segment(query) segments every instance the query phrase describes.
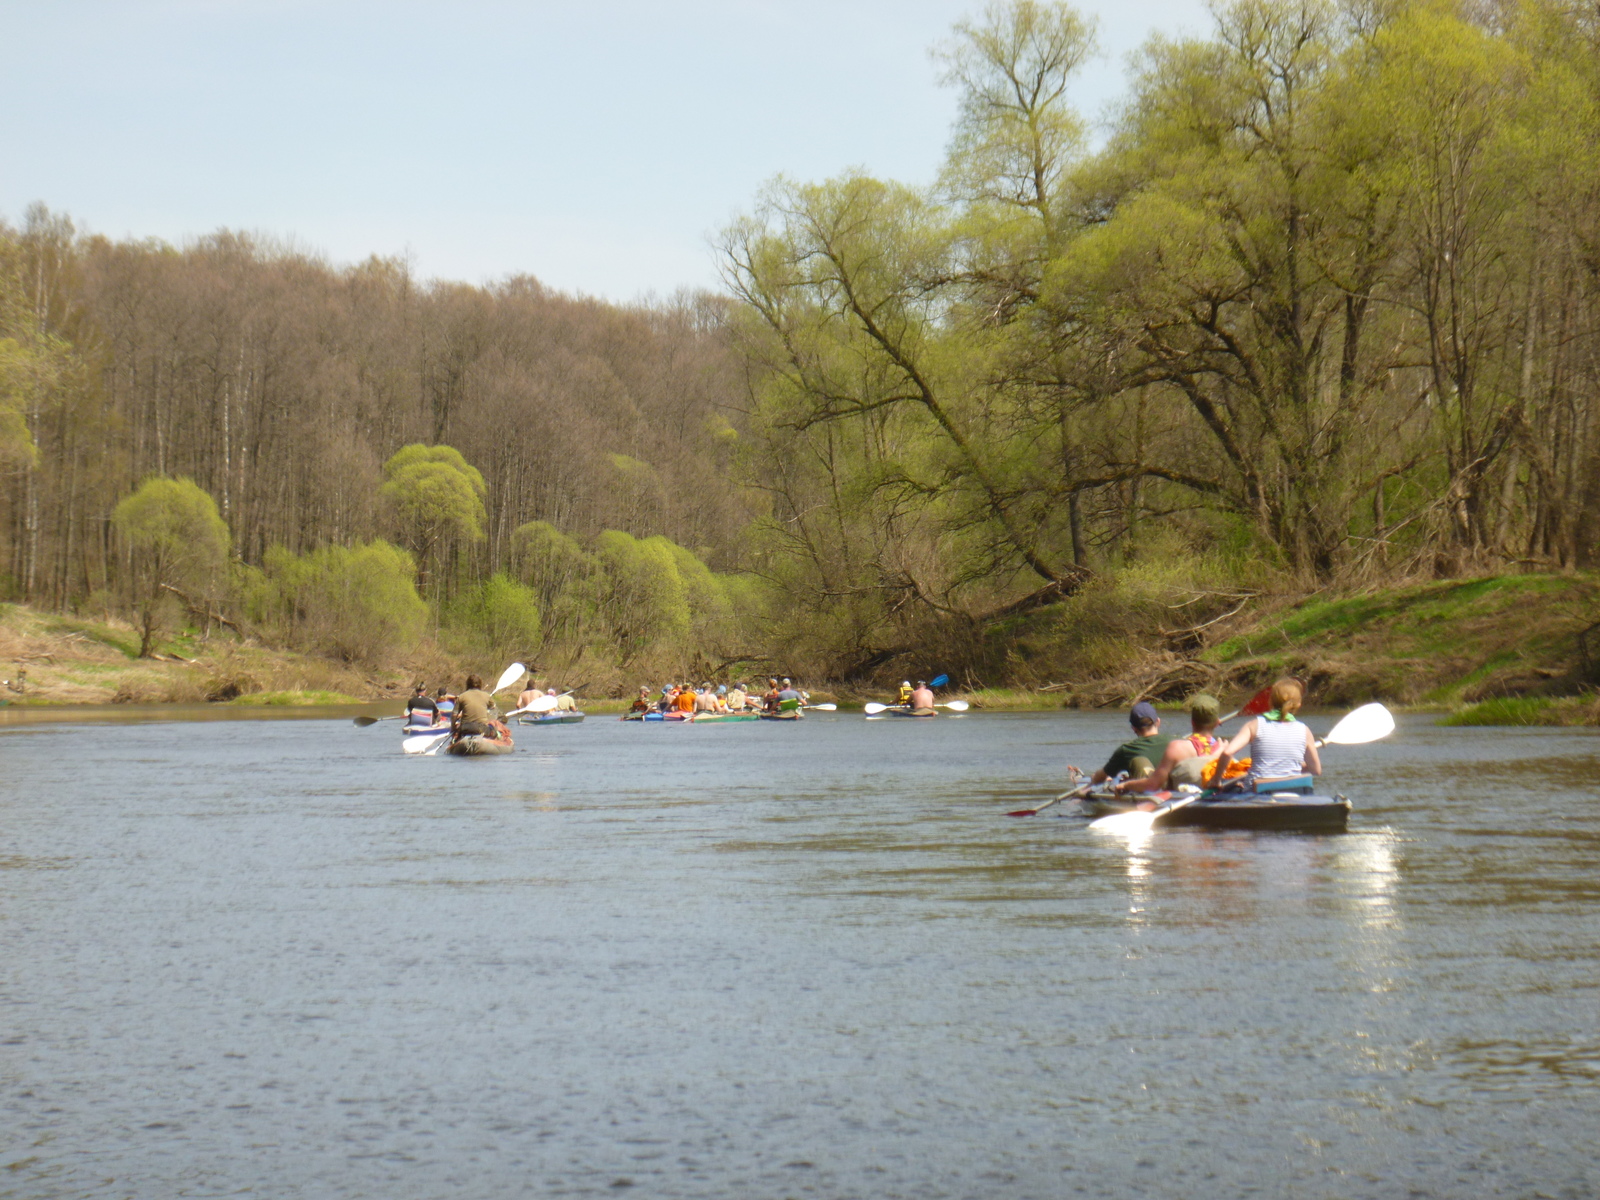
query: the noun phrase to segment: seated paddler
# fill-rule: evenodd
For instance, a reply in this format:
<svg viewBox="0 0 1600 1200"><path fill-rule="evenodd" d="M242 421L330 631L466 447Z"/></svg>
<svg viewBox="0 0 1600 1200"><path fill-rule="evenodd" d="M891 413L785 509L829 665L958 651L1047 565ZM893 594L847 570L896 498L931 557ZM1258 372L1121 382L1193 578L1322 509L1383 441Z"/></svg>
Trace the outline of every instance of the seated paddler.
<svg viewBox="0 0 1600 1200"><path fill-rule="evenodd" d="M479 675L468 675L465 688L456 698L453 728L457 738L476 735L491 737L498 737L500 727L496 719L498 715L493 698L484 688L484 681Z"/></svg>
<svg viewBox="0 0 1600 1200"><path fill-rule="evenodd" d="M424 684L418 682L411 697L405 707L405 728L409 730L416 729L427 729L438 722L438 707L434 700L430 697Z"/></svg>
<svg viewBox="0 0 1600 1200"><path fill-rule="evenodd" d="M1090 783L1097 784L1125 775L1132 778L1143 778L1154 772L1156 762L1162 759L1167 746L1173 739L1160 733L1160 717L1153 705L1146 701L1139 701L1132 708L1128 719L1135 737L1117 748L1104 765L1091 776ZM1077 768L1068 766L1068 771L1076 777L1081 773Z"/></svg>
<svg viewBox="0 0 1600 1200"><path fill-rule="evenodd" d="M1249 745L1251 762L1250 770L1230 788L1254 791L1258 783L1307 775L1321 776L1321 765L1315 739L1309 728L1298 720L1297 715L1303 701L1303 687L1296 679L1284 678L1275 682L1271 689L1271 708L1265 713L1249 721L1224 745L1218 758L1216 778L1224 778L1229 762L1245 746Z"/></svg>
<svg viewBox="0 0 1600 1200"><path fill-rule="evenodd" d="M1158 792L1175 788L1185 784L1200 786L1222 750L1222 742L1215 732L1220 719L1220 703L1215 697L1201 692L1188 701L1191 728L1190 736L1171 739L1150 773L1142 778L1130 778L1115 786L1118 794Z"/></svg>

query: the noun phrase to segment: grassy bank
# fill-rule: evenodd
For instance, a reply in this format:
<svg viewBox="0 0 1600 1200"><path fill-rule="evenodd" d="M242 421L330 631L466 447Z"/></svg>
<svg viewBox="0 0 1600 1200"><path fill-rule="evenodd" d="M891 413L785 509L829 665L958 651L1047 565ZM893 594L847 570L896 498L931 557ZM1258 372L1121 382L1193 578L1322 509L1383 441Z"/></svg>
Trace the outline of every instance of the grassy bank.
<svg viewBox="0 0 1600 1200"><path fill-rule="evenodd" d="M1578 636L1600 619L1600 588L1593 576L1521 576L1435 583L1347 596L1313 596L1266 615L1201 652L1200 659L1231 678L1254 679L1292 673L1308 680L1319 703L1342 704L1377 698L1406 705L1457 708L1507 700L1553 700L1583 696L1600 683L1600 663L1588 661ZM1577 703L1554 706L1564 711L1584 708Z"/></svg>
<svg viewBox="0 0 1600 1200"><path fill-rule="evenodd" d="M195 630L161 641L153 658L138 658L138 632L124 623L42 613L17 605L0 605L0 699L14 705L127 703L138 704L227 702L251 705L347 704L356 701L379 700L404 694L409 676L404 664L387 673L366 672L354 666L258 646L223 637L205 640Z"/></svg>
<svg viewBox="0 0 1600 1200"><path fill-rule="evenodd" d="M1214 691L1228 708L1279 676L1292 675L1308 681L1313 705L1343 707L1377 699L1394 706L1449 711L1462 723L1600 724L1600 577L1591 574L1517 575L1437 582L1355 593L1274 594L1212 593L1215 618L1195 602L1208 594L1198 580L1144 579L1135 571L1101 581L1077 598L1015 620L1005 631L1005 660L1014 675L1039 679L1038 687L987 687L967 695L986 708L1121 707L1139 698L1174 705L1197 690Z"/></svg>

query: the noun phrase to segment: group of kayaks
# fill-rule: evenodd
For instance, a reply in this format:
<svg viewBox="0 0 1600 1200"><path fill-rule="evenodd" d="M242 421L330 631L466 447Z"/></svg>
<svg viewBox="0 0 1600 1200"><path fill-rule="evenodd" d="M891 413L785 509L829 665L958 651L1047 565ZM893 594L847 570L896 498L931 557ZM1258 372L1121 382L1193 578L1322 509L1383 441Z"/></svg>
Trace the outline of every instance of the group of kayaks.
<svg viewBox="0 0 1600 1200"><path fill-rule="evenodd" d="M1108 786L1078 788L1034 807L1010 812L1011 816L1032 816L1059 802L1072 798L1095 826L1144 829L1178 827L1232 830L1330 832L1345 829L1353 806L1346 796L1314 793L1315 778L1304 776L1256 781L1244 790L1201 791L1187 787L1172 791L1120 794ZM495 721L494 735L454 735L448 722L403 729L403 750L408 754L447 754L469 757L509 754L515 749L508 725ZM620 718L625 721L691 724L803 720L805 707L834 710L835 704L807 705L801 699L784 697L775 707L732 711L630 711ZM1394 728L1393 716L1380 704L1369 704L1344 717L1319 744L1362 744L1388 735ZM553 694L506 715L525 726L581 724L587 714L577 709L560 709ZM925 719L940 715L938 708L961 714L970 707L963 701L930 705L867 703L866 717ZM513 663L495 689L502 691L523 668ZM368 726L381 718L357 717L354 723Z"/></svg>

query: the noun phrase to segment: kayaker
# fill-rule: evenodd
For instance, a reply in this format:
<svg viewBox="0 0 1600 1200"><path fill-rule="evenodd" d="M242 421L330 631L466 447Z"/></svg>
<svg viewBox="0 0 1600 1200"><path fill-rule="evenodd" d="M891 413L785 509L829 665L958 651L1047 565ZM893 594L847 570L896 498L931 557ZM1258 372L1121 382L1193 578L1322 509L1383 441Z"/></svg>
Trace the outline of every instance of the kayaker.
<svg viewBox="0 0 1600 1200"><path fill-rule="evenodd" d="M449 693L445 686L441 686L437 691L436 700L438 719L439 723L447 723L452 719L456 704L456 697L453 693Z"/></svg>
<svg viewBox="0 0 1600 1200"><path fill-rule="evenodd" d="M1154 769L1154 763L1161 759L1172 738L1159 733L1160 719L1155 707L1147 701L1140 701L1131 708L1129 719L1135 737L1117 748L1103 767L1090 777L1091 784L1099 784L1124 773L1137 777L1149 775ZM1076 777L1080 772L1070 765L1067 770Z"/></svg>
<svg viewBox="0 0 1600 1200"><path fill-rule="evenodd" d="M572 712L577 710L577 705L570 692L558 693L552 688L547 690L547 695L555 697L555 711L562 712Z"/></svg>
<svg viewBox="0 0 1600 1200"><path fill-rule="evenodd" d="M763 694L762 701L763 712L776 713L779 709L779 691L777 678L770 678L768 690Z"/></svg>
<svg viewBox="0 0 1600 1200"><path fill-rule="evenodd" d="M457 739L473 735L493 737L498 736L497 712L493 698L484 688L484 680L476 675L469 675L465 682L465 689L456 699L453 733Z"/></svg>
<svg viewBox="0 0 1600 1200"><path fill-rule="evenodd" d="M629 709L629 713L649 713L654 707L650 698L650 691L648 686L640 686L639 695L633 702Z"/></svg>
<svg viewBox="0 0 1600 1200"><path fill-rule="evenodd" d="M914 688L908 679L900 684L895 706L900 707L911 707Z"/></svg>
<svg viewBox="0 0 1600 1200"><path fill-rule="evenodd" d="M526 709L543 694L530 678L528 687L519 694L515 707L519 709Z"/></svg>
<svg viewBox="0 0 1600 1200"><path fill-rule="evenodd" d="M1202 770L1213 763L1221 751L1223 741L1214 734L1220 718L1220 703L1214 696L1200 692L1188 702L1192 733L1187 737L1175 738L1169 742L1151 774L1141 779L1129 779L1116 786L1117 793L1159 791L1185 784L1202 785Z"/></svg>
<svg viewBox="0 0 1600 1200"><path fill-rule="evenodd" d="M438 722L438 707L434 700L429 696L425 685L418 682L411 697L405 707L406 720L405 727L409 729L420 729L430 727Z"/></svg>
<svg viewBox="0 0 1600 1200"><path fill-rule="evenodd" d="M1271 691L1271 710L1246 723L1222 749L1217 760L1216 778L1223 778L1234 755L1247 744L1250 748L1251 768L1237 783L1228 786L1250 790L1257 781L1285 778L1307 774L1321 776L1320 757L1311 730L1295 717L1305 696L1302 685L1295 679L1285 678L1274 682Z"/></svg>
<svg viewBox="0 0 1600 1200"><path fill-rule="evenodd" d="M778 697L780 708L785 702L792 701L797 705L804 701L801 693L793 687L791 680L787 677L780 681L782 685L778 693Z"/></svg>
<svg viewBox="0 0 1600 1200"><path fill-rule="evenodd" d="M710 685L706 684L696 691L694 710L697 714L701 713L714 714L718 712L717 698Z"/></svg>
<svg viewBox="0 0 1600 1200"><path fill-rule="evenodd" d="M933 711L935 700L934 693L925 681L919 680L916 687L911 691L909 702L912 711Z"/></svg>
<svg viewBox="0 0 1600 1200"><path fill-rule="evenodd" d="M692 685L686 683L681 686L675 703L677 711L684 713L693 713L696 708L696 696Z"/></svg>

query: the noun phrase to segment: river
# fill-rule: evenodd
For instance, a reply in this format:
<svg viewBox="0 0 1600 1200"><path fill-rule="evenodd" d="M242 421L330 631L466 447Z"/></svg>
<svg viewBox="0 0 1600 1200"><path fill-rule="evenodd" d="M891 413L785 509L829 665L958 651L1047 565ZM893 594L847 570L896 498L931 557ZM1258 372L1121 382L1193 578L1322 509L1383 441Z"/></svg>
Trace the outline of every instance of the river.
<svg viewBox="0 0 1600 1200"><path fill-rule="evenodd" d="M1313 836L1162 831L1137 844L1091 832L1071 813L1008 820L1003 811L1052 794L1066 762L1092 767L1125 732L1114 715L978 714L918 723L823 715L804 722L687 727L616 721L519 730L516 753L496 759L403 758L392 724L357 729L347 720L4 725L0 733L0 1197L768 1197L1591 1197L1600 1192L1600 808L1600 739L1593 731L1445 729L1412 715L1386 743L1324 751L1330 785L1357 803L1348 834Z"/></svg>

